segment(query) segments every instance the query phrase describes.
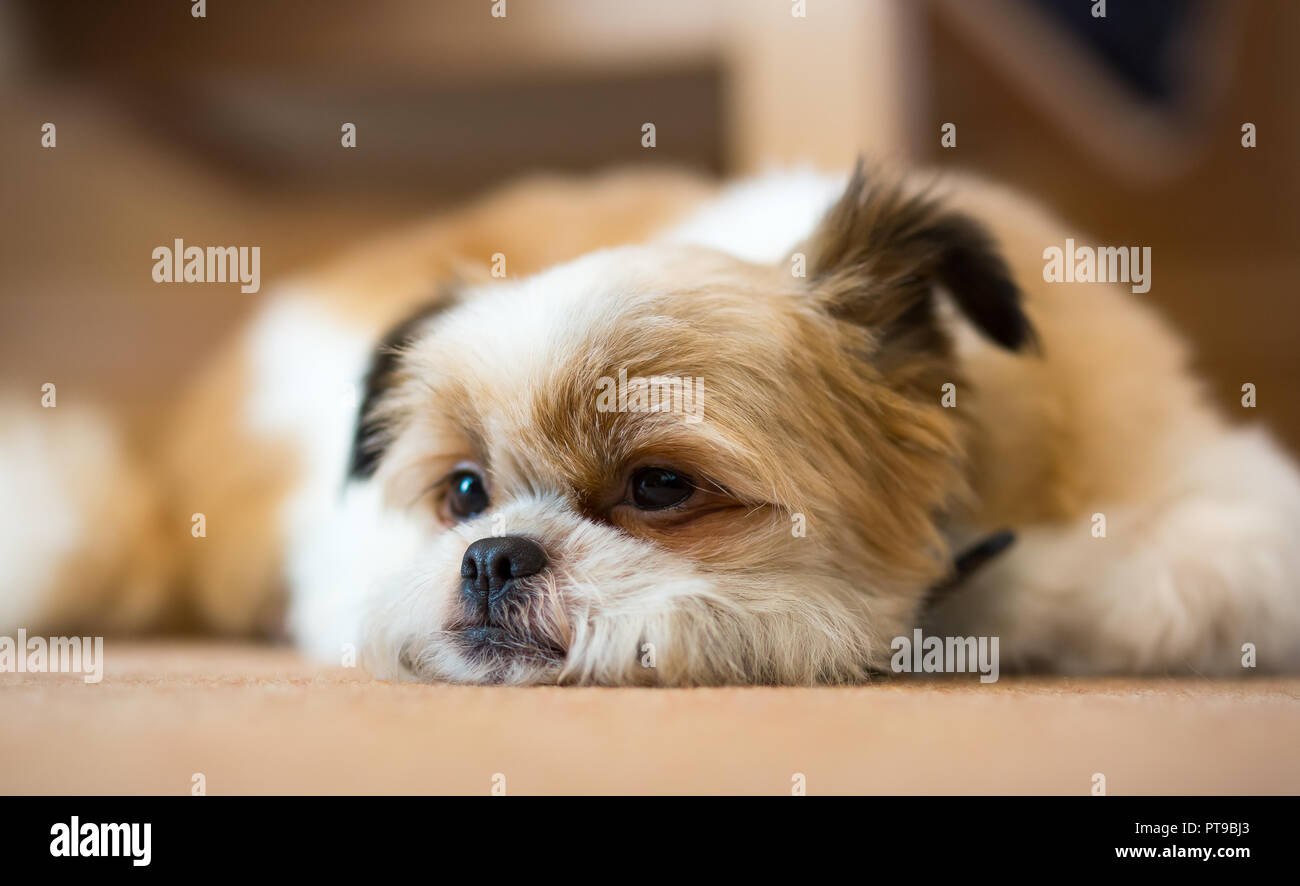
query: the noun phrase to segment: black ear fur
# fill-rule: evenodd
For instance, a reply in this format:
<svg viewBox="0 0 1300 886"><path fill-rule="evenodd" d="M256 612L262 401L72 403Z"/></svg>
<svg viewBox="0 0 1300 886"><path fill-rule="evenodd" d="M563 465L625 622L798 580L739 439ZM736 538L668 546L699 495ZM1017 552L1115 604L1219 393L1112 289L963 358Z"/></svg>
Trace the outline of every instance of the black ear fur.
<svg viewBox="0 0 1300 886"><path fill-rule="evenodd" d="M1036 345L1034 331L1021 306L1021 294L993 239L975 219L943 208L940 202L926 195L908 195L897 184L872 184L860 160L841 199L830 209L808 244L810 279L827 287L830 310L836 315L884 330L892 336L908 335L916 341L914 325L933 322L932 291L936 284L947 290L958 307L986 337L1012 352Z"/></svg>
<svg viewBox="0 0 1300 886"><path fill-rule="evenodd" d="M936 221L928 232L938 256L933 273L963 312L986 336L1006 349L1016 351L1034 343L1035 333L1021 306L1021 293L996 245L985 229L975 220L961 214L949 214Z"/></svg>
<svg viewBox="0 0 1300 886"><path fill-rule="evenodd" d="M364 479L373 476L384 449L382 424L374 415L377 403L396 381L396 370L400 361L402 350L416 338L426 322L449 306L450 299L442 297L422 305L385 334L372 353L368 369L363 382L363 395L358 411L349 464L348 479Z"/></svg>

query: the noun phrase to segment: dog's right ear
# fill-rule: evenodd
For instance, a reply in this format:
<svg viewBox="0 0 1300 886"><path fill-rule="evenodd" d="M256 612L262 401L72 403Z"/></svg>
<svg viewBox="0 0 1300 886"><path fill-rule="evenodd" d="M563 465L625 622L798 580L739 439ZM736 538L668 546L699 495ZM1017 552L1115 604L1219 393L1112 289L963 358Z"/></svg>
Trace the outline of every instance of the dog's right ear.
<svg viewBox="0 0 1300 886"><path fill-rule="evenodd" d="M381 339L372 353L363 384L363 390L354 433L349 464L348 480L365 479L373 476L388 442L384 422L377 413L377 407L381 399L398 381L401 358L405 349L418 339L431 319L454 304L454 297L445 293L423 304L390 329Z"/></svg>

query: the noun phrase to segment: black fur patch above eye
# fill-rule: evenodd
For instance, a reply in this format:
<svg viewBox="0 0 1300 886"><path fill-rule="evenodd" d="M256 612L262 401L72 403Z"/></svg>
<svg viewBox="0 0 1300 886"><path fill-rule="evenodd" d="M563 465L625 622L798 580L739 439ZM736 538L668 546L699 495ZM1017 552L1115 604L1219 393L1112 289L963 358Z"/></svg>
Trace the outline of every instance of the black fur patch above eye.
<svg viewBox="0 0 1300 886"><path fill-rule="evenodd" d="M350 456L348 476L350 480L372 477L384 452L384 428L374 415L376 405L395 383L403 349L415 340L426 322L452 304L449 297L441 297L421 306L386 333L373 351L363 385L363 396L359 407Z"/></svg>

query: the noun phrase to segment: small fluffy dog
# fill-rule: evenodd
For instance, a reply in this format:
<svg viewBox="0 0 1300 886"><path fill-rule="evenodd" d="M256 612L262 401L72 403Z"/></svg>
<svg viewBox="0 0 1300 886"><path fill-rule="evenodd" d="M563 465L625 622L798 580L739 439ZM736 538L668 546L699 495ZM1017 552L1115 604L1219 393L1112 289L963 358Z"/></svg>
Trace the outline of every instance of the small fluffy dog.
<svg viewBox="0 0 1300 886"><path fill-rule="evenodd" d="M845 683L890 670L891 640L921 627L927 635L999 637L1003 667L1078 673L1243 673L1243 654L1270 671L1300 667L1300 474L1262 431L1229 429L1189 375L1185 348L1140 300L1118 285L1045 282L1043 250L1078 235L1019 198L976 180L895 178L859 171L852 175L777 174L723 188L683 175L643 172L524 183L277 290L242 337L199 383L161 444L142 461L78 406L26 407L4 430L0 488L23 505L0 536L0 627L132 629L191 622L227 634L288 633L307 650L334 660L357 648L380 677L481 683L644 684ZM1017 541L968 574L954 575L954 557L973 548L1009 528Z"/></svg>

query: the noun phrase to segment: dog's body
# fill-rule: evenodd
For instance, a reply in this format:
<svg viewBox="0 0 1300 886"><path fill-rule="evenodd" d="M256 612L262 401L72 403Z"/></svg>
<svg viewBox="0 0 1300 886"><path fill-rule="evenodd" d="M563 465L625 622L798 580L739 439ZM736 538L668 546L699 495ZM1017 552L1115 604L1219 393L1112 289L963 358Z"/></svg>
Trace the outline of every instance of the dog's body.
<svg viewBox="0 0 1300 886"><path fill-rule="evenodd" d="M1184 347L1140 300L1115 285L1045 283L1043 250L1076 234L1019 199L977 181L949 180L935 192L810 174L775 175L722 190L686 176L634 172L582 183L545 180L513 188L397 240L389 240L274 294L242 338L197 386L147 472L101 442L92 451L33 415L5 430L10 485L29 490L30 510L0 551L6 574L23 578L0 599L0 627L84 623L132 629L179 617L228 634L287 631L306 649L333 660L360 646L379 675L468 681L686 685L724 682L839 683L888 669L892 638L919 626L932 636L998 636L1004 665L1068 672L1241 673L1245 643L1263 670L1300 669L1300 475L1262 432L1227 428L1189 374ZM600 407L600 378L700 378L699 416ZM926 590L945 579L955 552L1004 527L1019 540L933 607ZM67 483L69 463L105 482ZM386 328L408 319L376 354Z"/></svg>

